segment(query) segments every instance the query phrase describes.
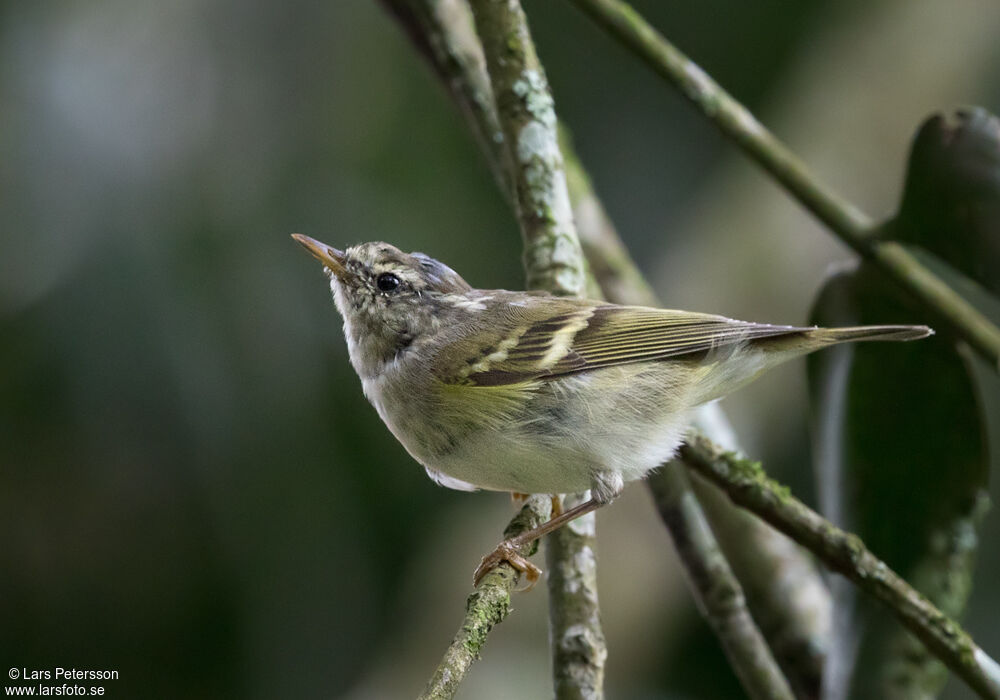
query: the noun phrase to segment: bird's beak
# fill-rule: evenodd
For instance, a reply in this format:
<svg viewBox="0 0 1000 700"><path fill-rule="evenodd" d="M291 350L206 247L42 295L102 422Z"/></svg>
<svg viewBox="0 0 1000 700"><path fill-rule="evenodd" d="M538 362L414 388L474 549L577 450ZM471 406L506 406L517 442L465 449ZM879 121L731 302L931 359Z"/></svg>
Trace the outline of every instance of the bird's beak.
<svg viewBox="0 0 1000 700"><path fill-rule="evenodd" d="M298 233L290 235L310 253L324 264L333 274L339 278L343 278L346 271L344 265L346 258L345 254L341 251L327 245L307 236Z"/></svg>

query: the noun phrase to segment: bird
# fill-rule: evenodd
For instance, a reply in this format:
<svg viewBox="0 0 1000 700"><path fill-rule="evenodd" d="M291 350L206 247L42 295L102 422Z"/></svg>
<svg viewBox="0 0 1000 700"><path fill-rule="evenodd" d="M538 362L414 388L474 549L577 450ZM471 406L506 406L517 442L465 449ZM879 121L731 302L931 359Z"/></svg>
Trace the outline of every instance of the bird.
<svg viewBox="0 0 1000 700"><path fill-rule="evenodd" d="M740 321L713 314L617 304L532 291L475 289L449 266L421 252L406 253L386 242L367 242L341 250L299 233L291 236L323 264L336 308L341 315L350 361L360 379L364 394L393 435L436 484L461 491L488 490L525 494L591 493L591 498L518 536L503 540L475 569L474 584L504 560L525 574L530 589L542 571L517 550L582 515L612 502L629 482L640 480L672 457L684 438L693 409L735 391L778 364L837 343L857 341L903 341L923 338L934 332L924 325L880 325L834 328L802 327Z"/></svg>

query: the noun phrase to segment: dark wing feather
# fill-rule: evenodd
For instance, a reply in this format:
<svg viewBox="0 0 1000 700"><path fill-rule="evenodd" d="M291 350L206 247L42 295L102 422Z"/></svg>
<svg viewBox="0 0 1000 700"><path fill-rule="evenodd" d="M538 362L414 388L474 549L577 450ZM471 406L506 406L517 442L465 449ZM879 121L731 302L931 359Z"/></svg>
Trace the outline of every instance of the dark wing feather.
<svg viewBox="0 0 1000 700"><path fill-rule="evenodd" d="M714 315L672 310L610 305L582 304L568 310L564 305L557 313L539 318L537 313L512 332L505 347L482 360L470 362L462 382L480 386L499 386L525 381L542 380L591 369L629 363L698 355L736 346L757 339L798 333L806 329L738 321Z"/></svg>

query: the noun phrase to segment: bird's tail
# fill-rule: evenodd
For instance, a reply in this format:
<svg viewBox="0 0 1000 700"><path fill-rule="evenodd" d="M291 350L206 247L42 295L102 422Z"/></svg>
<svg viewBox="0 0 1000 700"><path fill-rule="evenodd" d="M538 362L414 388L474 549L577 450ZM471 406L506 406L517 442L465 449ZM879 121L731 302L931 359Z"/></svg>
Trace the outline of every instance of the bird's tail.
<svg viewBox="0 0 1000 700"><path fill-rule="evenodd" d="M822 346L845 342L868 341L906 341L920 339L934 334L933 330L926 326L920 325L873 325L851 327L810 329L805 333L809 338L819 342Z"/></svg>
<svg viewBox="0 0 1000 700"><path fill-rule="evenodd" d="M873 325L835 328L815 328L764 326L758 327L758 336L746 342L732 345L725 356L717 356L705 364L704 378L699 387L695 403L701 403L721 397L745 385L765 371L790 359L839 343L857 341L905 341L923 338L933 334L933 330L926 326L898 325Z"/></svg>

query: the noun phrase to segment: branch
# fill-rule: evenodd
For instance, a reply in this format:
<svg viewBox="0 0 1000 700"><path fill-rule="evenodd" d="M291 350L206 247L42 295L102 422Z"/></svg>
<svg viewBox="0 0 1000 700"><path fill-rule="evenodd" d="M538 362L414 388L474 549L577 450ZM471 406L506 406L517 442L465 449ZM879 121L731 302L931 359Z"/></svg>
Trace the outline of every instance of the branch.
<svg viewBox="0 0 1000 700"><path fill-rule="evenodd" d="M527 289L542 289L555 294L581 297L586 290L585 262L575 228L558 135L553 98L534 46L523 10L517 0L470 0L470 5L486 64L504 144L501 162L515 197L514 202L524 244L524 260ZM598 604L595 548L596 542L596 517L589 513L572 526L554 532L547 540L548 586L550 598L550 632L554 687L557 698L603 699L604 667L607 653Z"/></svg>
<svg viewBox="0 0 1000 700"><path fill-rule="evenodd" d="M620 0L572 0L583 10L688 98L697 108L752 159L769 173L839 238L864 258L870 260L935 314L957 335L966 341L989 361L995 369L1000 369L1000 329L897 243L877 241L872 234L877 229L870 218L822 183L797 156L698 66L669 42L628 5Z"/></svg>
<svg viewBox="0 0 1000 700"><path fill-rule="evenodd" d="M510 200L514 197L514 176L504 153L504 136L498 120L481 45L476 35L471 11L466 0L382 0L383 5L396 18L435 72L466 119L469 129L475 136L502 193ZM573 216L584 253L601 288L613 302L655 306L655 297L628 253L594 191L589 179L574 151L567 131L560 126L559 134ZM626 296L632 298L627 303L619 300Z"/></svg>
<svg viewBox="0 0 1000 700"><path fill-rule="evenodd" d="M789 494L788 489L768 478L759 464L725 452L703 437L693 434L681 449L680 456L684 463L725 491L733 502L753 512L811 551L832 570L843 575L890 608L903 625L925 644L927 648L983 698L1000 698L1000 665L977 646L961 626L944 614L868 550L859 538L838 528Z"/></svg>
<svg viewBox="0 0 1000 700"><path fill-rule="evenodd" d="M542 289L555 294L578 296L585 290L584 260L575 229L561 153L558 142L554 104L545 75L530 35L523 10L517 0L471 0L476 29L482 45L505 143L504 158L511 166L517 196L515 202L525 248L524 257L528 289Z"/></svg>
<svg viewBox="0 0 1000 700"><path fill-rule="evenodd" d="M492 628L506 617L510 610L510 594L518 581L520 573L508 563L504 562L486 575L467 600L465 615L460 628L435 671L419 700L445 700L453 697L472 664L480 655L488 634ZM513 537L536 527L548 519L550 512L550 499L546 496L531 496L504 531L504 539ZM530 556L537 551L537 541L522 547L520 554Z"/></svg>
<svg viewBox="0 0 1000 700"><path fill-rule="evenodd" d="M546 538L546 562L548 570L550 637L555 695L557 699L571 698L575 700L598 700L603 697L604 666L608 655L599 615L596 563L596 520L594 512L569 523ZM586 491L582 496L565 496L564 509L575 506L590 496Z"/></svg>
<svg viewBox="0 0 1000 700"><path fill-rule="evenodd" d="M647 480L658 510L669 531L703 615L710 623L743 687L751 698L793 699L791 690L747 608L743 592L716 540L691 487L686 473L677 461L672 461Z"/></svg>
<svg viewBox="0 0 1000 700"><path fill-rule="evenodd" d="M475 134L493 174L504 195L513 203L517 198L514 160L506 154L506 137L500 125L482 46L476 34L472 12L466 0L382 0L387 10L396 17L447 89L465 117L471 131ZM606 649L600 624L597 594L595 547L595 517L589 515L547 538L547 557L554 682L557 687L568 691L578 688L582 697L600 697Z"/></svg>

